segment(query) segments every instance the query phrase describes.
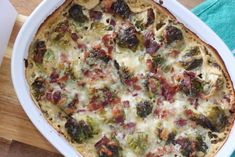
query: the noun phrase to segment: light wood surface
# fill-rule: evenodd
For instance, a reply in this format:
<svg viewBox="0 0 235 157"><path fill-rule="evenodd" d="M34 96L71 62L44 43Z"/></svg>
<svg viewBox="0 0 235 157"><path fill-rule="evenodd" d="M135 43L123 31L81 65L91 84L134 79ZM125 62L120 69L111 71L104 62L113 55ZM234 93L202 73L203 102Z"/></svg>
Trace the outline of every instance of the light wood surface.
<svg viewBox="0 0 235 157"><path fill-rule="evenodd" d="M47 140L40 134L30 121L20 105L15 93L13 87L11 80L10 67L12 48L16 37L22 25L27 18L30 14L38 5L42 0L10 0L17 10L20 15L18 16L17 21L14 27L8 47L2 64L0 68L0 157L4 156L9 149L9 144L10 146L12 140L17 141L37 147L43 149L53 152L57 152L54 147L49 144ZM190 9L203 1L204 0L178 0L183 4Z"/></svg>

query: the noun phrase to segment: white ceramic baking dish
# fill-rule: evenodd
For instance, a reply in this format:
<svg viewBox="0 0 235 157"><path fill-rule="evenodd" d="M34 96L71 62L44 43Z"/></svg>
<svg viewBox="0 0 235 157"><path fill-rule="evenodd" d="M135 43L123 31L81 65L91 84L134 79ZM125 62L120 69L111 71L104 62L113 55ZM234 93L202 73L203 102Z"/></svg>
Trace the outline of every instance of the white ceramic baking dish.
<svg viewBox="0 0 235 157"><path fill-rule="evenodd" d="M65 1L63 0L44 0L31 15L25 23L19 33L14 46L11 65L12 78L15 90L19 100L23 108L32 122L51 144L66 157L80 157L81 155L72 148L65 139L54 130L47 122L44 118L41 112L31 99L28 86L25 77L25 71L24 58L27 58L28 49L31 42L37 30L42 22L57 8ZM206 25L199 19L188 10L184 7L174 0L164 0L163 6L167 8L172 14L176 16L178 20L195 33L202 39L209 44L213 46L217 50L224 61L230 75L234 84L235 84L235 71L233 70L235 66L235 60L232 55L230 51L227 47L217 35ZM216 156L221 157L229 157L235 149L235 126L234 126L227 141L217 154Z"/></svg>

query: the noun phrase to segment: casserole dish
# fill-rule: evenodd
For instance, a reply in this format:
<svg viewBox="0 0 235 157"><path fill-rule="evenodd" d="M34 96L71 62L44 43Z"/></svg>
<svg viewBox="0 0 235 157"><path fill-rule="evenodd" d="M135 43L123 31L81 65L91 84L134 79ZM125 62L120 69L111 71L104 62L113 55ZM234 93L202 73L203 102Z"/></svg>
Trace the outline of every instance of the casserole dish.
<svg viewBox="0 0 235 157"><path fill-rule="evenodd" d="M27 58L28 47L41 23L59 6L64 2L62 1L44 1L35 11L31 16L23 27L16 41L12 61L12 74L14 86L21 103L22 103L24 109L32 121L35 125L50 142L62 153L66 156L79 156L79 153L73 150L66 141L62 138L60 138L56 131L49 126L46 121L42 116L42 114L38 108L34 104L31 98L29 93L29 89L25 80L24 70L24 58ZM194 16L184 8L176 2L168 0L164 2L164 6L177 17L177 19L194 32L201 38L208 43L216 48L220 53L220 54L225 61L226 66L232 78L234 78L231 68L232 57L228 56L231 55L226 47L216 35L208 28ZM226 144L234 137L230 134L231 137L220 152L225 156L225 153L232 152L233 147L227 147L232 150L222 150L226 148ZM213 37L213 41L211 40ZM20 50L20 52L16 51Z"/></svg>

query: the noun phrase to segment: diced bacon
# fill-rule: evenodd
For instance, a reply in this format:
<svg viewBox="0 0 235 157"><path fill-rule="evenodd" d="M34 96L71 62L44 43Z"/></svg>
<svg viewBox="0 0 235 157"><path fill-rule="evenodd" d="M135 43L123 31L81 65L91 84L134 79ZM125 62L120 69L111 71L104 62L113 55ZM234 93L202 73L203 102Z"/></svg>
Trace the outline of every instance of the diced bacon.
<svg viewBox="0 0 235 157"><path fill-rule="evenodd" d="M155 17L155 16L154 12L152 8L151 8L147 10L147 21L146 26L148 26L154 23Z"/></svg>
<svg viewBox="0 0 235 157"><path fill-rule="evenodd" d="M170 54L170 56L175 58L181 53L179 51L175 50L173 50Z"/></svg>
<svg viewBox="0 0 235 157"><path fill-rule="evenodd" d="M112 111L112 113L114 117L116 123L123 123L125 119L124 115L124 111L116 108L115 107Z"/></svg>
<svg viewBox="0 0 235 157"><path fill-rule="evenodd" d="M124 127L123 125L124 129L128 130L128 132L134 132L134 131L136 127L136 123L130 122L125 124L124 123Z"/></svg>
<svg viewBox="0 0 235 157"><path fill-rule="evenodd" d="M177 85L173 85L169 84L165 79L161 81L161 95L168 101L173 102L174 100L173 101L174 96L178 90L178 86Z"/></svg>
<svg viewBox="0 0 235 157"><path fill-rule="evenodd" d="M111 141L105 136L95 144L95 147L98 148L102 146L103 145L105 145Z"/></svg>
<svg viewBox="0 0 235 157"><path fill-rule="evenodd" d="M70 64L70 62L68 57L65 53L61 53L60 55L60 59L62 63L65 63Z"/></svg>
<svg viewBox="0 0 235 157"><path fill-rule="evenodd" d="M130 102L128 101L124 101L122 102L124 107L125 108L129 108L130 106Z"/></svg>
<svg viewBox="0 0 235 157"><path fill-rule="evenodd" d="M182 127L186 125L187 124L187 120L186 120L182 118L181 118L177 120L176 119L175 123L177 126Z"/></svg>
<svg viewBox="0 0 235 157"><path fill-rule="evenodd" d="M102 37L102 41L105 46L108 50L108 54L111 55L113 50L113 45L114 41L112 41L116 38L117 34L115 33L111 34L107 34Z"/></svg>
<svg viewBox="0 0 235 157"><path fill-rule="evenodd" d="M50 83L56 83L59 77L59 75L56 71L55 69L51 74L50 77Z"/></svg>
<svg viewBox="0 0 235 157"><path fill-rule="evenodd" d="M52 97L52 101L54 104L58 104L61 99L61 92L59 91L55 91L54 93L53 91Z"/></svg>
<svg viewBox="0 0 235 157"><path fill-rule="evenodd" d="M111 12L112 11L111 7L112 9L112 5L114 2L114 0L102 0L101 4L102 8L105 12Z"/></svg>
<svg viewBox="0 0 235 157"><path fill-rule="evenodd" d="M88 106L88 108L90 111L101 110L104 108L103 103L99 101L97 101L98 98L97 97L93 97L91 100L91 101Z"/></svg>
<svg viewBox="0 0 235 157"><path fill-rule="evenodd" d="M146 52L150 54L150 55L154 55L160 47L160 43L159 45L155 40L154 42L154 35L153 31L152 31L145 33L144 38L144 45L146 49Z"/></svg>
<svg viewBox="0 0 235 157"><path fill-rule="evenodd" d="M72 40L76 42L79 38L77 34L78 33L72 33L71 36Z"/></svg>
<svg viewBox="0 0 235 157"><path fill-rule="evenodd" d="M185 115L187 116L191 116L193 113L193 111L189 109L188 109L184 111Z"/></svg>
<svg viewBox="0 0 235 157"><path fill-rule="evenodd" d="M141 86L138 85L134 85L134 89L138 91L142 89Z"/></svg>
<svg viewBox="0 0 235 157"><path fill-rule="evenodd" d="M90 10L89 13L90 18L93 20L100 20L102 17L103 13L99 11Z"/></svg>

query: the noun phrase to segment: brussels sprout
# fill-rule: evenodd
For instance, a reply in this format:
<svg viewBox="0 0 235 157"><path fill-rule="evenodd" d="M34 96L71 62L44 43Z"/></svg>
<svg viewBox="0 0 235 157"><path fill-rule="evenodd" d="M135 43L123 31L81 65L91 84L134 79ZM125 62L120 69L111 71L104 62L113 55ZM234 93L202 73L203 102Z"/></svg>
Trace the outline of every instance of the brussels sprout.
<svg viewBox="0 0 235 157"><path fill-rule="evenodd" d="M117 42L120 47L123 48L127 48L133 50L131 51L136 51L136 49L137 49L140 42L138 38L137 39L137 34L134 26L129 26L126 28L121 29L118 35L118 42Z"/></svg>
<svg viewBox="0 0 235 157"><path fill-rule="evenodd" d="M89 116L86 118L88 124L90 125L94 134L98 134L100 130L99 127L98 122L93 118Z"/></svg>
<svg viewBox="0 0 235 157"><path fill-rule="evenodd" d="M136 28L142 31L143 31L145 26L144 25L143 20L139 20L135 22L135 24Z"/></svg>
<svg viewBox="0 0 235 157"><path fill-rule="evenodd" d="M148 145L148 135L146 133L140 132L138 132L132 135L128 135L127 140L127 142L130 148L136 153L140 154L145 153L143 152L147 149Z"/></svg>
<svg viewBox="0 0 235 157"><path fill-rule="evenodd" d="M92 138L94 134L94 132L92 126L84 121L85 120L81 120L78 122L74 119L71 117L69 117L65 125L65 127L68 133L72 139L73 140L77 142L78 143L82 143L88 139Z"/></svg>
<svg viewBox="0 0 235 157"><path fill-rule="evenodd" d="M136 108L137 110L137 115L142 118L144 118L148 116L150 114L151 114L153 108L153 104L149 101L143 101L139 103L138 103Z"/></svg>
<svg viewBox="0 0 235 157"><path fill-rule="evenodd" d="M158 66L163 66L163 64L164 64L166 60L165 59L162 55L158 54L159 55L153 56L153 65L156 69Z"/></svg>
<svg viewBox="0 0 235 157"><path fill-rule="evenodd" d="M228 120L226 115L225 114L224 110L218 106L214 106L209 108L207 116L213 126L214 126L215 130L215 131L219 132L223 130L226 126L228 124Z"/></svg>
<svg viewBox="0 0 235 157"><path fill-rule="evenodd" d="M120 16L124 18L128 18L130 16L131 12L130 8L129 7L125 1L123 0L117 0L117 1L113 3L111 8L113 11L115 13Z"/></svg>
<svg viewBox="0 0 235 157"><path fill-rule="evenodd" d="M202 66L203 60L202 58L198 59L194 59L190 62L186 63L186 70L193 70L197 68Z"/></svg>
<svg viewBox="0 0 235 157"><path fill-rule="evenodd" d="M40 96L43 96L45 93L46 89L45 85L46 87L46 84L44 78L40 77L37 77L32 84L32 86L33 94L37 101L38 100L42 97Z"/></svg>
<svg viewBox="0 0 235 157"><path fill-rule="evenodd" d="M197 136L199 137L196 137L196 139L192 139L185 137L187 138L181 138L176 140L175 143L180 145L181 146L180 150L182 155L187 157L192 156L197 156L198 151L199 152L201 152L205 153L207 151L208 147L204 141L203 140L201 136Z"/></svg>
<svg viewBox="0 0 235 157"><path fill-rule="evenodd" d="M87 16L84 15L82 10L82 6L76 4L72 6L69 10L69 14L71 18L75 21L80 23L84 23L88 20Z"/></svg>
<svg viewBox="0 0 235 157"><path fill-rule="evenodd" d="M200 50L199 47L195 46L197 47L190 47L190 48L186 50L186 54L182 57L184 58L187 58L195 56L200 54Z"/></svg>
<svg viewBox="0 0 235 157"><path fill-rule="evenodd" d="M164 34L164 37L167 44L171 44L173 42L178 40L182 40L183 38L183 34L181 30L174 26L167 26Z"/></svg>
<svg viewBox="0 0 235 157"><path fill-rule="evenodd" d="M170 133L169 132L168 137L166 143L167 144L174 143L175 141L176 132L174 131Z"/></svg>
<svg viewBox="0 0 235 157"><path fill-rule="evenodd" d="M227 116L225 114L224 110L217 106L212 106L207 110L207 114L206 115L200 114L195 114L190 118L194 121L199 125L200 125L205 128L207 128L214 132L219 132L223 130L227 124L228 122Z"/></svg>
<svg viewBox="0 0 235 157"><path fill-rule="evenodd" d="M201 137L200 135L196 137L197 143L197 147L196 148L197 150L205 153L207 151L208 147L206 144L203 140L202 135Z"/></svg>

